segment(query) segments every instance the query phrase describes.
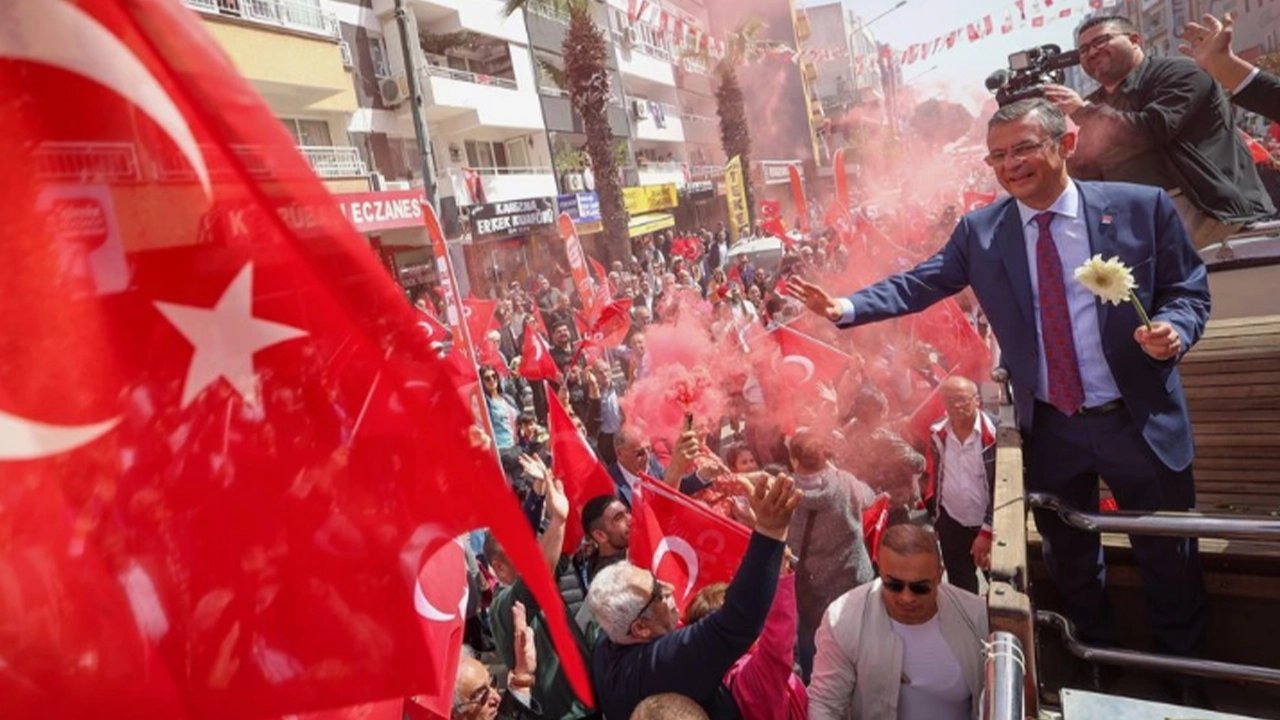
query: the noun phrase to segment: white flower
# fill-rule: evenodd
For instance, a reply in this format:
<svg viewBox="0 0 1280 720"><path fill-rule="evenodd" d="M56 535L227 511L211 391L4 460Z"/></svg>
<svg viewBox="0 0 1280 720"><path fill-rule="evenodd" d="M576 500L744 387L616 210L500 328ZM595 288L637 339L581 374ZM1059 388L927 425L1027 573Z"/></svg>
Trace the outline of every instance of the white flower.
<svg viewBox="0 0 1280 720"><path fill-rule="evenodd" d="M1098 254L1088 259L1079 267L1074 270L1074 278L1103 301L1117 306L1130 300L1131 292L1136 286L1131 270L1116 257L1105 260Z"/></svg>

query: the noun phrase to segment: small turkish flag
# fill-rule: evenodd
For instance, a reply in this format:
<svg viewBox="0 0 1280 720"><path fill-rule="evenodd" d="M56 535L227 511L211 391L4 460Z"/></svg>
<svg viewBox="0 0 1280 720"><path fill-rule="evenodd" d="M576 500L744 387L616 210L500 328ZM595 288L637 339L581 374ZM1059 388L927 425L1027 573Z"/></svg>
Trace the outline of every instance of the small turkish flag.
<svg viewBox="0 0 1280 720"><path fill-rule="evenodd" d="M539 334L534 326L528 324L525 331L524 340L518 374L528 380L547 380L560 381L560 371L553 358L546 340Z"/></svg>
<svg viewBox="0 0 1280 720"><path fill-rule="evenodd" d="M0 213L6 233L0 248L0 536L0 714L7 718L269 718L451 690L455 680L438 647L426 642L414 601L422 561L474 527L491 527L540 603L566 672L581 697L591 697L585 669L563 611L554 582L472 408L460 401L455 375L432 342L442 330L409 304L363 236L356 233L280 122L189 8L170 0L4 0L0 17ZM457 613L443 583L425 595L441 614Z"/></svg>
<svg viewBox="0 0 1280 720"><path fill-rule="evenodd" d="M426 559L419 573L413 596L414 610L418 615L426 643L446 677L456 677L460 655L468 600L467 570L465 552L459 541L455 540L441 546ZM427 708L444 719L450 716L453 698L453 684L437 688L434 692L414 696L410 701Z"/></svg>
<svg viewBox="0 0 1280 720"><path fill-rule="evenodd" d="M963 195L964 212L968 213L983 208L993 203L997 197L995 193L986 193L967 191Z"/></svg>
<svg viewBox="0 0 1280 720"><path fill-rule="evenodd" d="M436 317L426 310L419 308L419 313L417 325L424 334L429 342L436 346L443 345L446 341L450 339L451 333Z"/></svg>
<svg viewBox="0 0 1280 720"><path fill-rule="evenodd" d="M467 298L462 301L464 314L472 344L477 348L481 347L488 332L497 328L495 317L498 301L475 298Z"/></svg>
<svg viewBox="0 0 1280 720"><path fill-rule="evenodd" d="M862 511L862 524L865 544L869 551L873 563L877 558L878 548L880 540L888 524L890 504L889 494L882 493L876 497L875 501Z"/></svg>
<svg viewBox="0 0 1280 720"><path fill-rule="evenodd" d="M585 504L596 496L616 494L616 488L610 475L580 433L560 401L557 393L547 387L548 425L554 474L564 482L564 489L570 504L569 520L566 524L563 552L568 554L576 551L583 538L582 523L577 521Z"/></svg>
<svg viewBox="0 0 1280 720"><path fill-rule="evenodd" d="M621 345L631 327L631 313L632 300L628 298L610 303L603 308L595 322L584 329L580 326L582 341L578 351L579 355L587 352L598 355L600 351ZM579 322L582 315L577 315Z"/></svg>
<svg viewBox="0 0 1280 720"><path fill-rule="evenodd" d="M650 570L660 579L673 585L677 606L683 610L701 588L714 583L732 581L748 545L751 532L744 526L717 514L708 507L650 478L644 478L634 506L628 558L635 566Z"/></svg>
<svg viewBox="0 0 1280 720"><path fill-rule="evenodd" d="M952 298L946 298L909 319L915 339L932 345L946 360L950 370L960 372L971 379L977 381L989 373L992 360L991 349L977 332L957 302Z"/></svg>
<svg viewBox="0 0 1280 720"><path fill-rule="evenodd" d="M778 369L795 383L801 385L813 382L834 386L844 371L855 360L851 356L817 339L786 326L780 326L771 333L777 343L781 357Z"/></svg>

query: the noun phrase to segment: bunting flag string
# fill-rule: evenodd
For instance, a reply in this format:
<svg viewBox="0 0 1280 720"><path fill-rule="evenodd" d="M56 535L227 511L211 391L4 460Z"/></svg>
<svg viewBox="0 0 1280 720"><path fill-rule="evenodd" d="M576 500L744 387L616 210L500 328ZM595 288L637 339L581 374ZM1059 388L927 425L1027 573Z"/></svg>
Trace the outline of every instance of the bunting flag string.
<svg viewBox="0 0 1280 720"><path fill-rule="evenodd" d="M998 29L1001 35L1007 35L1015 29L1041 29L1055 22L1082 19L1090 13L1102 10L1103 0L1078 0L1070 4L1053 0L1014 0L1013 6L1005 13ZM942 33L930 40L910 44L906 48L893 52L893 57L900 65L909 65L944 51L954 49L962 38L973 44L995 34L998 14L988 14L955 29Z"/></svg>

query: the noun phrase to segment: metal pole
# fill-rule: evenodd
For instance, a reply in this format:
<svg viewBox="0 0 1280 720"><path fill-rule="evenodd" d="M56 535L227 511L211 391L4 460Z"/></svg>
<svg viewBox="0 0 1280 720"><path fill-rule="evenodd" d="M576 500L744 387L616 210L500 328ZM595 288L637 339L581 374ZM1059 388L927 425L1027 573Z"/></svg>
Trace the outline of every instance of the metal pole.
<svg viewBox="0 0 1280 720"><path fill-rule="evenodd" d="M985 665L985 686L982 702L982 720L1022 720L1025 716L1024 690L1025 686L1025 659L1021 645L1016 636L1009 632L997 631L990 634L988 654Z"/></svg>
<svg viewBox="0 0 1280 720"><path fill-rule="evenodd" d="M1258 518L1213 516L1187 512L1140 513L1136 512L1086 513L1067 506L1055 496L1039 493L1030 493L1027 499L1031 507L1056 512L1067 525L1090 532L1175 537L1210 537L1226 539L1265 541L1280 541L1280 520Z"/></svg>
<svg viewBox="0 0 1280 720"><path fill-rule="evenodd" d="M404 0L395 0L395 15L399 32L414 130L420 153L425 194L427 202L439 211L433 159L428 128L422 113L422 99L418 83L417 66L409 40L408 13L404 6Z"/></svg>

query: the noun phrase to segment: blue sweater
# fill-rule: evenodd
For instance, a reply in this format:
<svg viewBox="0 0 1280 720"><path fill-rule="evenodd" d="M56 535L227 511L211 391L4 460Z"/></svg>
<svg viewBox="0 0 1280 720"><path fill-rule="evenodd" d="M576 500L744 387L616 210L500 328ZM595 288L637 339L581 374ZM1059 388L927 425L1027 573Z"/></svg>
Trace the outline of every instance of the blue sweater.
<svg viewBox="0 0 1280 720"><path fill-rule="evenodd" d="M713 719L740 717L730 695L720 691L724 675L758 638L772 604L777 585L784 544L754 532L739 569L728 589L722 608L697 622L642 644L616 644L601 634L591 660L591 674L599 705L607 720L628 720L634 709L643 699L655 694L672 692L686 695L701 705Z"/></svg>

